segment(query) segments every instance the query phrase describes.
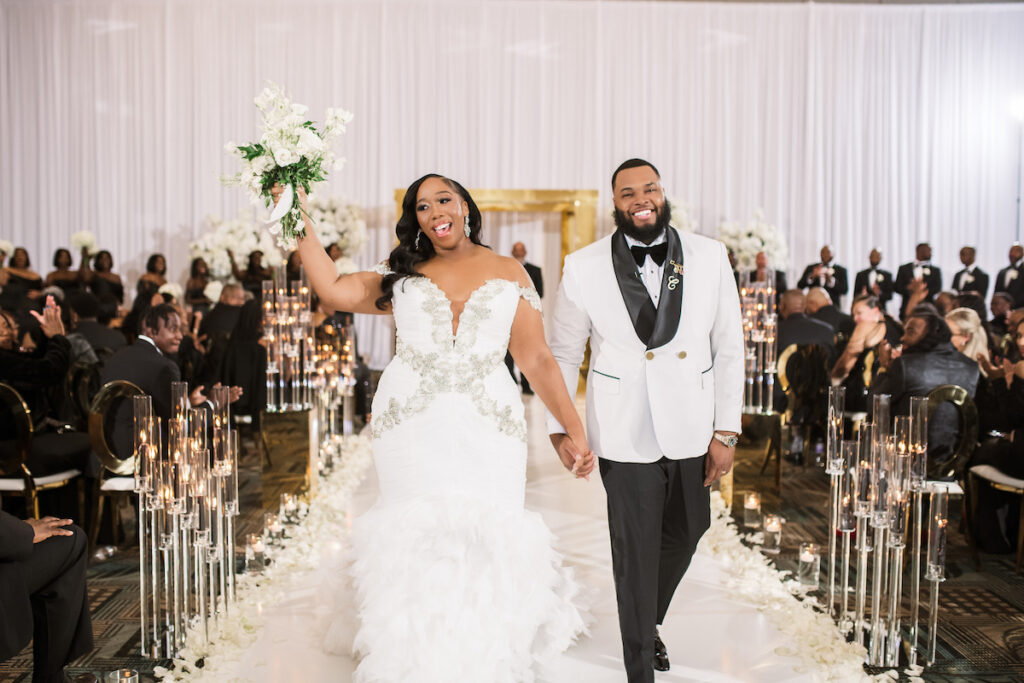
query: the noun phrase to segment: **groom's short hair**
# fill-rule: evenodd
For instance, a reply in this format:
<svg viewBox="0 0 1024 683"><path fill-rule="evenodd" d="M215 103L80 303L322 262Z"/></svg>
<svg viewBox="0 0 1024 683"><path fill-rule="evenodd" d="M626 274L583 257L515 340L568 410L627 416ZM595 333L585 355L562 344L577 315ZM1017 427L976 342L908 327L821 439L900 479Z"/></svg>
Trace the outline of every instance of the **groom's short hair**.
<svg viewBox="0 0 1024 683"><path fill-rule="evenodd" d="M613 174L611 182L613 191L617 176L621 171L632 168L644 166L650 167L660 179L660 174L657 168L651 163L645 160L637 158L632 158L620 164Z"/></svg>

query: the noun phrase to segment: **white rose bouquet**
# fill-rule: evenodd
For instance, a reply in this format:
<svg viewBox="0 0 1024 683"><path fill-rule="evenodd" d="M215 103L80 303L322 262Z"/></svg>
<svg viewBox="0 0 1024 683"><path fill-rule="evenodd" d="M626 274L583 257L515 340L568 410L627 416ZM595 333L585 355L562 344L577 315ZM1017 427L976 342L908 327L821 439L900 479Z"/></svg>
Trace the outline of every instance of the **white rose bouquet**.
<svg viewBox="0 0 1024 683"><path fill-rule="evenodd" d="M263 132L259 141L239 146L229 142L225 149L244 160L241 173L223 179L225 184L245 187L254 203L262 200L269 209L273 204L272 189L276 183L285 188L271 215L271 230L282 248L292 249L296 238L304 236L305 230L296 196L299 187L309 194L312 183L325 181L328 169L340 169L345 160L334 157L331 146L352 119L352 113L334 107L327 110L322 131L306 118L308 107L293 102L279 86L271 83L253 100L261 113Z"/></svg>
<svg viewBox="0 0 1024 683"><path fill-rule="evenodd" d="M79 253L84 247L91 256L95 253L96 242L95 237L91 231L80 231L71 235L70 240L74 253Z"/></svg>
<svg viewBox="0 0 1024 683"><path fill-rule="evenodd" d="M14 250L14 246L10 241L6 240L0 239L0 256L6 257L12 255Z"/></svg>
<svg viewBox="0 0 1024 683"><path fill-rule="evenodd" d="M224 283L218 280L211 280L204 288L203 293L206 298L212 302L218 302L223 291Z"/></svg>

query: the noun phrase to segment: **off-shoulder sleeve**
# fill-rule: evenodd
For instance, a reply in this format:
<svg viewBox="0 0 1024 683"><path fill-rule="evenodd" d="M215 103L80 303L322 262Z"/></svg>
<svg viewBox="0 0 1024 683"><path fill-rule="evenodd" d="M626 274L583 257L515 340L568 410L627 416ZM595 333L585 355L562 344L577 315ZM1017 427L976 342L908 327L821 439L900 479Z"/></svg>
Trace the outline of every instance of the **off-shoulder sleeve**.
<svg viewBox="0 0 1024 683"><path fill-rule="evenodd" d="M518 285L519 292L520 296L536 310L542 312L541 300L534 287Z"/></svg>
<svg viewBox="0 0 1024 683"><path fill-rule="evenodd" d="M382 261L372 268L371 271L384 276L389 275L394 273L388 265L387 261Z"/></svg>

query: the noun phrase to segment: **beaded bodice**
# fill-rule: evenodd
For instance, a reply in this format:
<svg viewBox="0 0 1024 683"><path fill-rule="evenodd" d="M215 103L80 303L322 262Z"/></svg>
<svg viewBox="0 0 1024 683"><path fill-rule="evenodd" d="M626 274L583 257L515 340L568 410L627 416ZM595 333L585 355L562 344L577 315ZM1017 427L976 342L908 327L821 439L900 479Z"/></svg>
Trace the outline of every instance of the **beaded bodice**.
<svg viewBox="0 0 1024 683"><path fill-rule="evenodd" d="M487 380L496 370L507 374L504 364L512 324L521 298L540 312L540 299L534 289L503 278L490 278L472 292L465 304L454 331L451 302L440 288L427 277L415 277L402 280L395 284L393 304L396 328L396 359L414 372L419 385L405 398L390 397L386 406L375 408L372 425L373 434L377 438L410 417L426 409L439 394L451 392L468 396L480 414L492 421L500 432L525 440L525 426L521 419L513 419L512 407L496 399L488 393ZM386 273L385 266L380 265L376 272Z"/></svg>

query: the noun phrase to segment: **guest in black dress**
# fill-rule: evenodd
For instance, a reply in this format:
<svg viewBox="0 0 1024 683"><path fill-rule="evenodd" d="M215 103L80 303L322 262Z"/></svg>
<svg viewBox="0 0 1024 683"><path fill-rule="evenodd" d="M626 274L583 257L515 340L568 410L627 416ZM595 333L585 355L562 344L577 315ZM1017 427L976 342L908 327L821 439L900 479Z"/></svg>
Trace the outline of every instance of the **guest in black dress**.
<svg viewBox="0 0 1024 683"><path fill-rule="evenodd" d="M870 404L870 389L880 368L879 346L885 341L893 346L899 345L903 330L901 326L885 313L880 298L874 295L861 295L855 299L852 307L854 328L849 341L832 370L833 383L839 383L846 388L846 410L852 413L867 412Z"/></svg>
<svg viewBox="0 0 1024 683"><path fill-rule="evenodd" d="M83 247L83 257L79 272L82 280L100 301L112 297L119 305L124 303L124 289L121 277L112 271L113 263L111 252L105 250L99 251L93 258L93 266L90 270L89 260Z"/></svg>
<svg viewBox="0 0 1024 683"><path fill-rule="evenodd" d="M213 302L205 295L205 289L210 281L209 266L202 257L196 257L190 262L190 277L186 284L185 291L185 303L192 307L193 312L197 312L205 315L209 310Z"/></svg>
<svg viewBox="0 0 1024 683"><path fill-rule="evenodd" d="M66 301L68 292L77 291L80 289L80 273L71 270L72 262L72 257L70 251L65 248L58 248L55 252L53 258L53 265L55 270L50 272L46 277L44 286L48 287L53 286L61 287L65 294L64 300Z"/></svg>
<svg viewBox="0 0 1024 683"><path fill-rule="evenodd" d="M242 395L232 408L235 413L250 416L257 421L261 410L266 406L266 378L267 356L266 350L262 343L263 335L263 317L262 308L258 299L251 299L242 306L235 326L230 336L230 349L223 359L220 378L222 384L228 386L238 386L242 388Z"/></svg>
<svg viewBox="0 0 1024 683"><path fill-rule="evenodd" d="M147 260L146 267L146 271L140 278L137 284L137 296L146 292L154 293L167 282L166 275L167 266L165 257L159 253L153 253Z"/></svg>
<svg viewBox="0 0 1024 683"><path fill-rule="evenodd" d="M22 247L16 247L10 257L10 261L6 267L0 268L0 285L9 299L17 298L26 304L28 299L38 299L42 294L42 279L40 275L31 269L30 259L27 250ZM0 254L0 265L3 265L4 256Z"/></svg>
<svg viewBox="0 0 1024 683"><path fill-rule="evenodd" d="M262 282L273 278L273 271L269 268L265 268L262 264L263 253L258 250L249 254L247 268L243 271L238 268L232 251L228 250L233 275L240 284L255 297L259 298L262 293Z"/></svg>

